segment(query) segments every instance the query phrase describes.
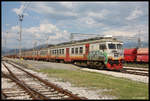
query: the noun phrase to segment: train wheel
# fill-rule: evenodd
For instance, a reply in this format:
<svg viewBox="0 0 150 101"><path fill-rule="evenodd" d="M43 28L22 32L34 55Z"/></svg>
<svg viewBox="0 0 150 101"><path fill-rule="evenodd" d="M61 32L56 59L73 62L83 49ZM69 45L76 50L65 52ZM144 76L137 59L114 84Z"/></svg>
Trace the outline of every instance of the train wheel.
<svg viewBox="0 0 150 101"><path fill-rule="evenodd" d="M105 65L104 67L104 63L100 62L97 67L98 70L100 70L104 69Z"/></svg>

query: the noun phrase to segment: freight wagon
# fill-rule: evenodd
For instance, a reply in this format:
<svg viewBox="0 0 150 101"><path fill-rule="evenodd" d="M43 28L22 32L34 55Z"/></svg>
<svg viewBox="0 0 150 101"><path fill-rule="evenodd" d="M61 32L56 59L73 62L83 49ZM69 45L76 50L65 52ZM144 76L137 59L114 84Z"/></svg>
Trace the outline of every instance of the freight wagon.
<svg viewBox="0 0 150 101"><path fill-rule="evenodd" d="M137 53L137 48L133 48L129 49L125 48L124 51L124 61L127 62L132 62L136 61Z"/></svg>
<svg viewBox="0 0 150 101"><path fill-rule="evenodd" d="M139 62L149 62L149 52L148 48L139 48L137 51L137 56L136 61Z"/></svg>
<svg viewBox="0 0 150 101"><path fill-rule="evenodd" d="M129 49L124 49L124 61L130 63L134 62L139 63L148 63L149 61L149 49L147 48L133 48Z"/></svg>

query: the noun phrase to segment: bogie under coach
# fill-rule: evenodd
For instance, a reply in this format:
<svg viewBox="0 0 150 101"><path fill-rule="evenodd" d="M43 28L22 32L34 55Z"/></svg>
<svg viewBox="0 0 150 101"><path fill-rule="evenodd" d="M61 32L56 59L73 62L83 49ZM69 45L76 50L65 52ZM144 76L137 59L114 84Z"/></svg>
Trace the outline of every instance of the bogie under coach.
<svg viewBox="0 0 150 101"><path fill-rule="evenodd" d="M42 60L62 62L81 63L81 64L83 63L89 66L89 67L93 67L99 69L108 68L106 69L115 70L121 70L123 66L122 65L124 55L123 52L124 52L123 47L123 42L116 39L117 38L109 37L97 37L95 38L87 39L83 40L68 42L55 45L49 47L44 49L37 50L36 53L32 52L33 54L29 56L27 50L25 53L25 57L23 56L21 57L26 58L31 58L35 60Z"/></svg>

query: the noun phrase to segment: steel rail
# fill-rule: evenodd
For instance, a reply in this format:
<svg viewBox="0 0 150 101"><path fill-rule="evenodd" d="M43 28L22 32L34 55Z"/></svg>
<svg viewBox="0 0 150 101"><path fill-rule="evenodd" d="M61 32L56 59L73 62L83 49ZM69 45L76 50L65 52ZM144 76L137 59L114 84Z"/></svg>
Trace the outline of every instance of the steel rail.
<svg viewBox="0 0 150 101"><path fill-rule="evenodd" d="M136 72L136 70L134 71L126 71L130 69L125 70L127 69L124 69L119 72L125 73L138 75L145 76L149 76L149 73L140 72Z"/></svg>
<svg viewBox="0 0 150 101"><path fill-rule="evenodd" d="M1 99L6 99L7 97L7 96L2 90L1 92Z"/></svg>
<svg viewBox="0 0 150 101"><path fill-rule="evenodd" d="M9 72L11 75L12 76L8 76L7 74L2 73L3 75L4 76L8 78L9 78L15 82L22 88L30 95L32 95L30 96L34 99L40 100L38 99L47 99L45 100L49 99L49 98L45 96L42 94L41 94L28 86L29 85L25 84L25 82L19 80L14 74L14 72L13 74L9 68L8 70L8 68L3 62L3 64Z"/></svg>
<svg viewBox="0 0 150 101"><path fill-rule="evenodd" d="M70 97L64 99L70 99L81 100L88 99L84 97L78 97L77 95L73 94L69 91L65 89L61 88L56 85L45 80L40 78L40 77L37 76L32 74L21 68L16 65L15 65L11 63L9 62L11 61L8 61L6 62L17 68L23 71L32 77L33 77L40 81L46 85L56 90L57 91L66 95Z"/></svg>
<svg viewBox="0 0 150 101"><path fill-rule="evenodd" d="M27 92L33 99L37 99L37 96L36 98L32 91L23 84L16 79L11 76L6 74L2 72L2 75L7 78L8 78L14 82Z"/></svg>

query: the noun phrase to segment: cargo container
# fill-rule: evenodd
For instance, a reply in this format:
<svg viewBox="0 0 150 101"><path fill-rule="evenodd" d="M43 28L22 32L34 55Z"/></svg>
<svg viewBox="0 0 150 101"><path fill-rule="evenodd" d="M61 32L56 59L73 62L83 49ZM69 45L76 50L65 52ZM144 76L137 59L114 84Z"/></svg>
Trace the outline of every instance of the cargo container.
<svg viewBox="0 0 150 101"><path fill-rule="evenodd" d="M139 62L149 62L149 49L147 48L139 48L137 51L137 57L136 61Z"/></svg>
<svg viewBox="0 0 150 101"><path fill-rule="evenodd" d="M129 49L125 48L127 49L124 49L124 61L127 62L135 62L136 60L137 52L137 48L133 48Z"/></svg>

